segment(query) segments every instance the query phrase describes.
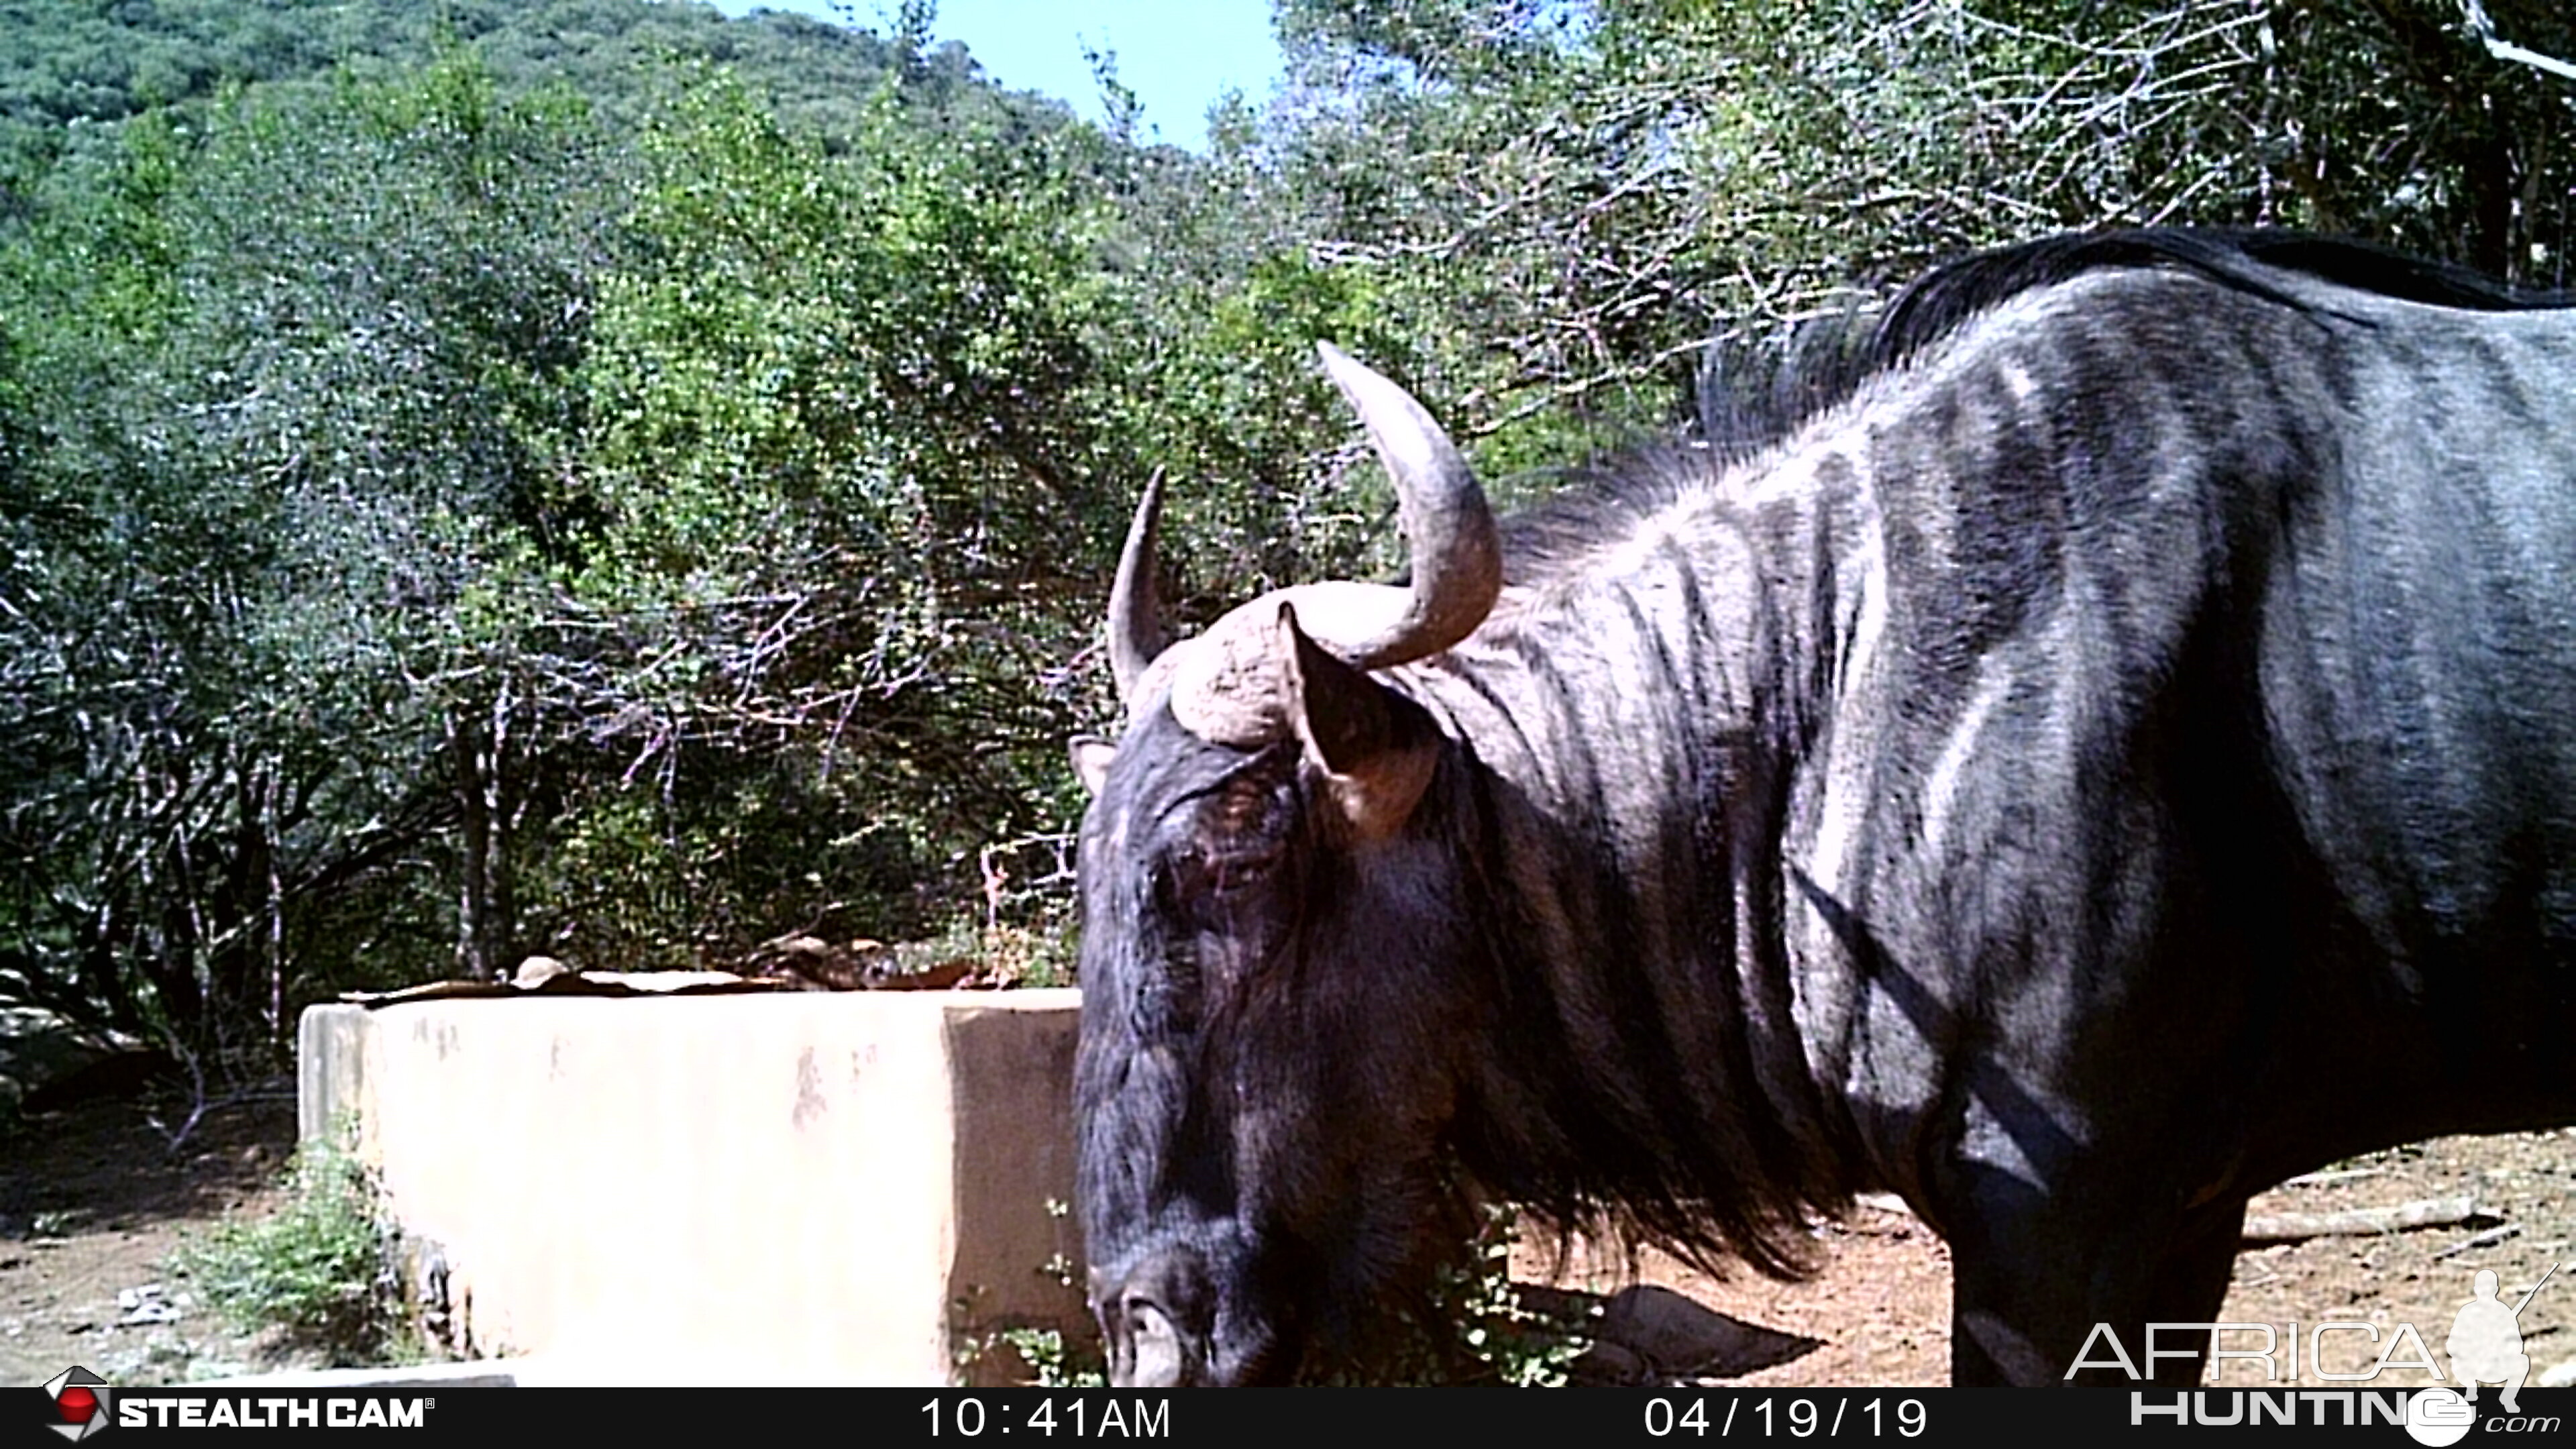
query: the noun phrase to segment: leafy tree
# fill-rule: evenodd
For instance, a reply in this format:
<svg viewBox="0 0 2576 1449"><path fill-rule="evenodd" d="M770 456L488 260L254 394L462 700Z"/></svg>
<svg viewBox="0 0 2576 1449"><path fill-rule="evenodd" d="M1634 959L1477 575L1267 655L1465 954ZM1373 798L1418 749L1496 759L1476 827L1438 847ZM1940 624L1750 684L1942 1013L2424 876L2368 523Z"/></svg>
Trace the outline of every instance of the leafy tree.
<svg viewBox="0 0 2576 1449"><path fill-rule="evenodd" d="M734 812L733 792L691 796L681 774L753 772L770 791L831 799L843 834L891 833L924 870L1037 826L1038 774L1056 775L1068 693L1030 688L1082 645L1071 602L1094 589L1087 548L1065 549L1099 513L1091 477L1101 449L1092 412L1086 202L1046 155L989 132L923 134L891 88L880 91L871 127L842 155L787 131L737 85L715 78L690 90L643 139L648 172L631 218L639 260L606 281L585 383L584 487L605 521L598 555L572 580L578 598L634 628L639 669L612 681L636 760L649 763L689 839L722 828L683 806ZM792 896L828 838L776 840L773 887Z"/></svg>
<svg viewBox="0 0 2576 1449"><path fill-rule="evenodd" d="M2573 84L2491 52L2438 0L1593 0L1280 0L1292 82L1278 97L1221 103L1206 156L1137 144L1136 104L1098 56L1111 126L993 87L911 0L892 33L621 1L83 5L33 0L0 13L0 990L208 1052L273 1048L295 1004L345 985L502 971L531 948L617 965L730 961L782 930L915 933L958 913L1062 915L1072 791L1060 739L1111 714L1096 638L1108 567L1143 479L1170 474L1174 612L1201 621L1265 584L1395 566L1394 505L1310 349L1332 339L1414 386L1452 425L1504 499L1609 441L1688 418L1710 341L1767 336L1953 253L2069 226L2269 221L2353 232L2548 284L2566 280ZM2495 31L2535 51L2576 54L2563 6L2494 0Z"/></svg>
<svg viewBox="0 0 2576 1449"><path fill-rule="evenodd" d="M2274 223L2350 232L2546 283L2563 275L2571 169L2563 139L2576 86L2491 58L2435 0L2244 4L2244 0L2139 0L2107 6L2058 0L1830 0L1788 7L1712 0L1607 0L1585 8L1466 0L1283 0L1279 13L1294 86L1258 145L1312 255L1365 270L1418 337L1432 338L1475 432L1538 422L1537 456L1569 402L1611 420L1683 417L1705 341L1774 331L1958 252L2065 228L2171 223ZM2560 6L2495 6L2495 24L2540 50L2576 48Z"/></svg>
<svg viewBox="0 0 2576 1449"><path fill-rule="evenodd" d="M491 757L529 700L514 638L533 563L560 532L537 442L562 425L565 377L588 306L578 269L586 229L564 224L585 177L578 114L500 105L472 63L456 58L407 83L240 97L215 111L205 136L141 120L96 165L61 168L2 269L18 418L15 602L2 621L8 657L31 662L4 696L20 746L9 759L5 906L19 988L35 998L212 1050L276 1040L293 993L314 988L313 957L380 953L397 971L417 961L418 940L384 940L383 905L449 823L502 831L523 806ZM487 858L467 860L458 941L471 964L506 932L507 892Z"/></svg>

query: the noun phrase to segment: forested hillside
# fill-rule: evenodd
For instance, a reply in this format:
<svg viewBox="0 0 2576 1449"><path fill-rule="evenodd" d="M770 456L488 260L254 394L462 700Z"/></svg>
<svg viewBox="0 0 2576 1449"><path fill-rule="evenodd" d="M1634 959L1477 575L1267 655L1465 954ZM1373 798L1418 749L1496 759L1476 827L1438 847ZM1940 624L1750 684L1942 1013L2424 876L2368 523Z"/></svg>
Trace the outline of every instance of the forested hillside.
<svg viewBox="0 0 2576 1449"><path fill-rule="evenodd" d="M377 76L428 63L445 49L470 48L505 92L561 83L611 115L640 119L652 99L655 67L677 59L733 66L760 87L766 105L794 125L846 138L862 123L867 95L898 61L900 40L791 13L765 11L730 21L707 5L656 0L141 0L13 0L0 8L0 118L41 128L120 120L155 109L210 99L227 87L315 79L343 67ZM1004 92L982 81L962 46L948 45L911 52L913 88L943 107L960 106L1051 128L1070 118L1062 102Z"/></svg>
<svg viewBox="0 0 2576 1449"><path fill-rule="evenodd" d="M2576 85L2490 54L2440 0L1819 0L1819 4L1281 0L1290 84L1223 108L1208 156L1136 145L1131 109L1094 128L1054 101L998 90L910 4L889 34L635 0L485 3L14 0L0 18L0 992L246 1065L277 1049L298 1005L343 987L505 971L533 950L604 968L729 962L787 930L890 939L957 927L1060 961L1074 789L1062 742L1111 716L1095 635L1111 557L1137 488L1158 467L1174 479L1174 608L1201 620L1260 585L1384 561L1392 510L1310 360L1327 337L1415 385L1511 498L1603 444L1690 420L1710 339L1759 339L1964 249L2067 227L2178 221L2287 223L2362 234L2550 286L2566 281ZM2538 52L2576 53L2576 21L2548 0L2497 0L2497 31Z"/></svg>

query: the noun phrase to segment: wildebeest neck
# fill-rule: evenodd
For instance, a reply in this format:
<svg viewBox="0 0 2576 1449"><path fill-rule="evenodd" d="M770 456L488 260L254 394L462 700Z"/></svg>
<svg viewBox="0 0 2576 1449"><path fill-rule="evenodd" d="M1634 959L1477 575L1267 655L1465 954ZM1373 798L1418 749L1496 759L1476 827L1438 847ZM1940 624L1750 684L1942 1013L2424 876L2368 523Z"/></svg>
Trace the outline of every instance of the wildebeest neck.
<svg viewBox="0 0 2576 1449"><path fill-rule="evenodd" d="M1485 869L1465 884L1481 962L1482 1029L1503 1046L1480 1053L1455 1137L1467 1167L1486 1187L1568 1223L1601 1219L1702 1259L1734 1252L1773 1272L1800 1269L1806 1217L1847 1195L1843 1126L1807 1069L1783 954L1781 828L1791 772L1824 708L1861 595L1852 562L1868 555L1866 501L1844 461L1789 456L1753 495L1730 498L1702 484L1636 520L1622 535L1533 572L1475 640L1389 680L1429 707L1461 745L1459 777L1439 802L1457 815L1438 829Z"/></svg>

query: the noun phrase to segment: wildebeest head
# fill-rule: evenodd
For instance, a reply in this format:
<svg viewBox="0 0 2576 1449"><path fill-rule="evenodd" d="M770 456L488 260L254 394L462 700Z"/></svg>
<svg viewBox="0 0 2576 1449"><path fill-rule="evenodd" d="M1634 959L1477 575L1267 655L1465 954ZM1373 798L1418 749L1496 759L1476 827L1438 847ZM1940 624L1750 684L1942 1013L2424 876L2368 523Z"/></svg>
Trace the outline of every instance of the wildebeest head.
<svg viewBox="0 0 2576 1449"><path fill-rule="evenodd" d="M1238 608L1199 637L1165 648L1152 582L1160 481L1149 485L1124 551L1110 605L1111 656L1129 722L1121 741L1077 740L1075 764L1094 797L1081 831L1083 1021L1077 1077L1081 1212L1092 1268L1091 1293L1119 1383L1272 1382L1297 1373L1311 1331L1339 1342L1423 1268L1426 1228L1454 1198L1439 1144L1458 1089L1437 1045L1456 1039L1460 949L1455 856L1413 822L1451 747L1424 709L1368 673L1437 654L1476 630L1497 599L1502 571L1495 524L1477 482L1438 425L1397 386L1327 346L1324 365L1360 415L1396 485L1413 564L1409 588L1338 582L1284 588Z"/></svg>

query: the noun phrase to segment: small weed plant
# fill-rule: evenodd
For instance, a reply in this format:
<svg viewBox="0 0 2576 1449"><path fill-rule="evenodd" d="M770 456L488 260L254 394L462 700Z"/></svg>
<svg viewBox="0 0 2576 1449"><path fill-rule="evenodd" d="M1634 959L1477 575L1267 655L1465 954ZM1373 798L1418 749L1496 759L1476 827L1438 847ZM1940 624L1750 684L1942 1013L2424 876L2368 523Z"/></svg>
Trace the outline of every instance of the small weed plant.
<svg viewBox="0 0 2576 1449"><path fill-rule="evenodd" d="M1058 1329L1023 1326L1004 1328L962 1341L954 1358L961 1369L977 1363L999 1346L1006 1346L1017 1354L1031 1376L1026 1383L1043 1388L1106 1387L1105 1365L1096 1342L1079 1341L1069 1346ZM1038 1273L1065 1288L1075 1287L1078 1269L1071 1256L1059 1251L1037 1268ZM1043 1202L1049 1219L1064 1220L1072 1211L1068 1203L1051 1197ZM974 1298L958 1299L953 1306L961 1319L971 1313Z"/></svg>
<svg viewBox="0 0 2576 1449"><path fill-rule="evenodd" d="M1308 1381L1325 1385L1563 1387L1574 1363L1592 1348L1602 1305L1593 1300L1573 1311L1544 1308L1528 1301L1509 1275L1510 1255L1520 1235L1519 1213L1509 1205L1489 1204L1482 1209L1480 1228L1463 1255L1439 1271L1416 1311L1397 1311L1388 1333L1355 1361L1314 1371ZM1097 1342L1068 1343L1056 1329L1003 1328L961 1342L955 1361L964 1368L1004 1345L1018 1354L1038 1388L1104 1387L1105 1369ZM1078 1271L1070 1258L1059 1253L1038 1270L1063 1286L1073 1287ZM1045 1205L1051 1217L1065 1217L1068 1206L1051 1198ZM962 1299L954 1306L962 1317L972 1304Z"/></svg>
<svg viewBox="0 0 2576 1449"><path fill-rule="evenodd" d="M274 1329L284 1346L326 1354L334 1364L376 1364L418 1354L401 1329L403 1317L392 1224L386 1219L371 1175L345 1148L307 1142L286 1170L284 1205L268 1218L230 1221L180 1247L171 1265L194 1284L201 1298L245 1334Z"/></svg>
<svg viewBox="0 0 2576 1449"><path fill-rule="evenodd" d="M1096 1352L1088 1353L1067 1347L1060 1332L1054 1329L1016 1328L1002 1330L998 1335L1030 1368L1035 1386L1046 1388L1093 1388L1106 1386L1105 1367Z"/></svg>
<svg viewBox="0 0 2576 1449"><path fill-rule="evenodd" d="M1407 1315L1401 1340L1392 1356L1393 1382L1423 1385L1483 1384L1516 1387L1560 1387L1567 1384L1572 1364L1592 1347L1598 1303L1576 1314L1547 1310L1531 1305L1510 1278L1509 1257L1521 1234L1518 1210L1506 1204L1490 1203L1482 1206L1480 1227L1461 1259L1437 1273L1430 1295L1430 1322L1417 1324Z"/></svg>

